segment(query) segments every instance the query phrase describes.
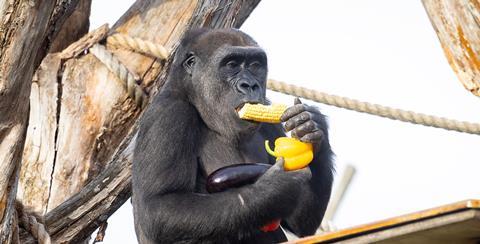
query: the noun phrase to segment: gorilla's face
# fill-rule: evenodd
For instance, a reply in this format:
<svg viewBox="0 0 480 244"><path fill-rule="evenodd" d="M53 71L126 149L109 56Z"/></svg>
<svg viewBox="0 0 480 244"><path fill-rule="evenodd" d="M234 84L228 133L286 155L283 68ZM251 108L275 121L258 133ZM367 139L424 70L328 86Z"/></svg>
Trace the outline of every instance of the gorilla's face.
<svg viewBox="0 0 480 244"><path fill-rule="evenodd" d="M198 49L194 48L187 54L182 66L191 77L191 89L190 100L199 112L206 125L211 129L223 135L234 136L253 133L259 124L254 122L245 121L238 118L237 111L245 103L266 103L267 58L265 52L248 36L240 31L224 30L207 34L198 38Z"/></svg>

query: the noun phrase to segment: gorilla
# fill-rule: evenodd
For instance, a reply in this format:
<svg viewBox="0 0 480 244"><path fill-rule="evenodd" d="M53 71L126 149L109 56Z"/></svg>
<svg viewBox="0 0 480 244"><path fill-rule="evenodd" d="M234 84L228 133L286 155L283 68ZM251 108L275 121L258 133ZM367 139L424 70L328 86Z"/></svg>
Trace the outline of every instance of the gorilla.
<svg viewBox="0 0 480 244"><path fill-rule="evenodd" d="M251 37L236 29L196 29L185 34L174 57L166 83L142 116L133 158L132 198L135 226L138 241L143 244L158 243L270 243L287 241L282 228L300 236L312 235L321 223L330 195L333 178L332 153L329 142L327 124L324 115L315 107L302 104L299 99L283 113L281 120L286 123L276 125L247 121L238 118L236 110L245 103L255 103L270 104L266 97L267 55ZM239 163L267 163L272 165L256 182L209 195L205 188L206 177L218 168ZM288 171L283 170L283 159L276 160L265 152L264 140L273 141L291 130L291 136L314 145L314 158L310 166L300 170ZM262 232L260 228L275 219L281 219L281 227L272 232Z"/></svg>

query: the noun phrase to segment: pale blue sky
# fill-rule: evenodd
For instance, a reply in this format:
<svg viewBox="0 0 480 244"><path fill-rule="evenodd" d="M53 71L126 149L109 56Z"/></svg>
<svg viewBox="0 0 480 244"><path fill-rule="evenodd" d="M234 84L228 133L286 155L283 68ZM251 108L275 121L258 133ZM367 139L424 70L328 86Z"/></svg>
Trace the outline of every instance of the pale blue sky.
<svg viewBox="0 0 480 244"><path fill-rule="evenodd" d="M263 0L241 29L252 36L266 50L269 57L270 78L305 86L322 91L385 105L463 120L480 121L480 100L464 89L447 63L436 35L419 0L299 0L295 1L277 0ZM341 228L369 222L469 198L480 198L478 183L480 137L394 121L318 104L322 111L328 115L331 128L330 134L332 146L337 155L336 162L339 176L346 163L352 164L357 168L357 173L334 219L334 224ZM128 201L123 208L110 218L104 243L135 243L131 207ZM133 0L93 0L91 24L93 28L107 22L112 24L132 4ZM269 92L270 98L275 101L291 103L294 98ZM115 9L110 5L115 1Z"/></svg>

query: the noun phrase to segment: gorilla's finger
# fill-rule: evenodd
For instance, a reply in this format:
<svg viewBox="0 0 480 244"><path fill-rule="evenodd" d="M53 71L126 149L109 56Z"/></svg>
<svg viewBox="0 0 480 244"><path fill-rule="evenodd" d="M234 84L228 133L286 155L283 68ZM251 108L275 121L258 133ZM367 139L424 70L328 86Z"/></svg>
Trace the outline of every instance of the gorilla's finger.
<svg viewBox="0 0 480 244"><path fill-rule="evenodd" d="M306 105L302 104L297 104L295 105L290 107L284 112L280 118L281 121L284 122L291 118L292 117L306 110Z"/></svg>
<svg viewBox="0 0 480 244"><path fill-rule="evenodd" d="M310 120L302 124L294 129L295 135L299 138L301 138L306 135L319 130L318 126L317 125L313 120Z"/></svg>
<svg viewBox="0 0 480 244"><path fill-rule="evenodd" d="M315 114L323 115L320 111L316 106L314 106L304 105L306 106L305 110Z"/></svg>
<svg viewBox="0 0 480 244"><path fill-rule="evenodd" d="M300 138L301 141L311 143L321 143L322 140L324 135L323 131L319 130L316 131L308 134L307 134Z"/></svg>
<svg viewBox="0 0 480 244"><path fill-rule="evenodd" d="M310 112L304 111L287 120L284 126L285 130L288 131L292 130L297 127L306 122L306 121L313 120L312 115Z"/></svg>
<svg viewBox="0 0 480 244"><path fill-rule="evenodd" d="M294 100L294 105L301 104L302 104L302 103L299 97L296 97Z"/></svg>
<svg viewBox="0 0 480 244"><path fill-rule="evenodd" d="M307 182L312 178L312 174L310 168L311 167L304 167L304 168L288 172L298 181L301 182Z"/></svg>
<svg viewBox="0 0 480 244"><path fill-rule="evenodd" d="M278 172L282 171L283 173L284 169L284 161L283 157L278 157L275 164L271 167L264 173L262 177L271 177L274 175L278 174Z"/></svg>
<svg viewBox="0 0 480 244"><path fill-rule="evenodd" d="M277 171L282 170L283 172L284 166L284 158L282 157L278 157L276 160L275 164L267 171Z"/></svg>
<svg viewBox="0 0 480 244"><path fill-rule="evenodd" d="M292 131L291 133L291 137L294 138L299 139L299 138L295 133L295 131Z"/></svg>
<svg viewBox="0 0 480 244"><path fill-rule="evenodd" d="M276 164L275 162L274 166L279 166L282 170L284 166L284 162L285 162L283 157L278 157L276 160Z"/></svg>
<svg viewBox="0 0 480 244"><path fill-rule="evenodd" d="M312 173L310 167L306 166L308 167L303 167L305 168L301 169L300 170L304 178L304 180L308 180L307 181L311 179L312 175Z"/></svg>

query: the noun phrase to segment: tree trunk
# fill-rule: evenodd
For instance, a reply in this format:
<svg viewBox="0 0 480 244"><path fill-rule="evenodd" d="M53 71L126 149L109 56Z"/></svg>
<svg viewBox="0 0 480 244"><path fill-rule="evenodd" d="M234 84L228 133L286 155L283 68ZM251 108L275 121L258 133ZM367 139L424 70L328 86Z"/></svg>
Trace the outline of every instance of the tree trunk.
<svg viewBox="0 0 480 244"><path fill-rule="evenodd" d="M33 1L12 0L10 1L0 1L0 135L0 181L0 243L10 243L19 237L11 235L15 232L13 225L14 219L13 208L17 187L18 177L26 133L29 105L28 101L33 73L49 47L56 34L56 30L60 27L66 17L76 5L76 1Z"/></svg>
<svg viewBox="0 0 480 244"><path fill-rule="evenodd" d="M465 88L477 96L480 96L480 0L422 0L431 22L436 32L441 43L442 47L450 65Z"/></svg>
<svg viewBox="0 0 480 244"><path fill-rule="evenodd" d="M59 52L66 48L70 44L78 40L83 36L88 33L89 28L90 24L89 19L90 15L91 3L92 0L78 0L78 3L75 9L65 21L60 30L52 44L49 50L50 53Z"/></svg>
<svg viewBox="0 0 480 244"><path fill-rule="evenodd" d="M31 100L32 106L22 169L20 175L20 188L18 197L27 206L45 215L49 231L57 243L75 243L86 238L130 197L130 179L131 159L137 123L141 110L127 95L118 77L112 73L93 54L83 54L84 50L105 37L106 29L100 29L93 34L73 44L61 53L54 53L45 58L37 72L32 87ZM217 0L193 1L143 0L135 3L113 27L109 34L118 32L164 45L169 50L174 50L184 32L193 27L239 27L258 3L260 0L246 1ZM118 49L107 44L107 48L140 79L141 85L151 97L161 86L165 80L170 61L162 61L126 50Z"/></svg>

